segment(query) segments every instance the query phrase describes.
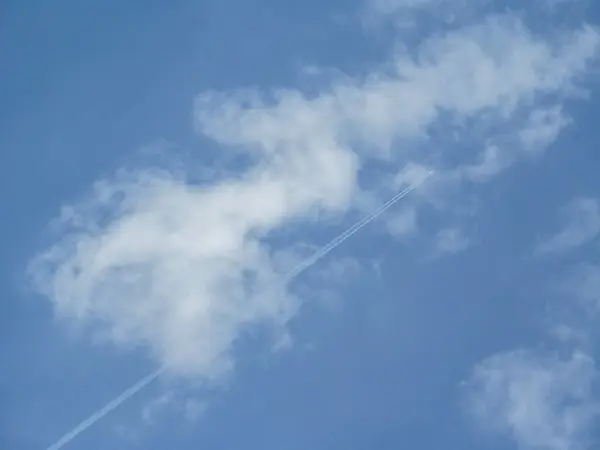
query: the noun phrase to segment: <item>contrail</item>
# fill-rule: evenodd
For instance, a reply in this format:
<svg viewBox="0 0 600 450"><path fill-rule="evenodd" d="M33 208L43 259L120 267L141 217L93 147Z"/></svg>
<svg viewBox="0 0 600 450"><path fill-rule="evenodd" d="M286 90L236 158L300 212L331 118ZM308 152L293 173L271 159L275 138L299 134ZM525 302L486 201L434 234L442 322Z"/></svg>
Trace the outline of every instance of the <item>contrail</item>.
<svg viewBox="0 0 600 450"><path fill-rule="evenodd" d="M283 278L284 283L289 282L313 265L346 240L375 219L397 202L414 190L433 174L433 171L429 171L427 175L420 181L412 184L392 197L374 212L366 216L333 239L329 243L322 247L292 270L286 274ZM59 450L66 445L80 434L119 406L124 402L148 385L155 379L165 370L165 365L157 370L147 375L141 379L103 407L63 436L55 443L45 449L48 450Z"/></svg>
<svg viewBox="0 0 600 450"><path fill-rule="evenodd" d="M374 220L401 199L414 190L434 173L430 170L427 175L421 181L412 184L395 195L382 205L379 209L357 222L317 251L284 276L284 281L289 282L321 259L336 247L353 235L366 225Z"/></svg>
<svg viewBox="0 0 600 450"><path fill-rule="evenodd" d="M164 369L162 366L161 368L145 376L117 397L111 401L102 408L93 414L59 439L56 443L47 448L47 450L58 450L67 444L85 430L141 390L155 379Z"/></svg>

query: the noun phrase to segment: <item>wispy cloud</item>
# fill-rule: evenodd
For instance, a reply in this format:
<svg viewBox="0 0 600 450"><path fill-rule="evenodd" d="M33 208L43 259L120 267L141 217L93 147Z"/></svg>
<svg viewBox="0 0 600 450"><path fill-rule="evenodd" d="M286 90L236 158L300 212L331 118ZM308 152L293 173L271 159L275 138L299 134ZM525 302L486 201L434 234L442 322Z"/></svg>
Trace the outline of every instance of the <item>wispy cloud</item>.
<svg viewBox="0 0 600 450"><path fill-rule="evenodd" d="M553 315L552 319L557 325L553 331L560 334L562 341L588 348L594 348L598 337L597 323L600 316L600 265L595 261L588 260L577 263L572 267L567 268L564 272L558 275L558 295L551 309Z"/></svg>
<svg viewBox="0 0 600 450"><path fill-rule="evenodd" d="M387 231L393 236L398 237L403 237L411 235L418 230L417 217L417 213L414 207L406 207L401 209L393 214L391 214L386 222Z"/></svg>
<svg viewBox="0 0 600 450"><path fill-rule="evenodd" d="M174 362L166 361L158 370L145 376L137 382L68 432L48 448L48 450L58 450L62 448L79 435L144 388L163 372L170 372L180 376L185 375L193 377L192 381L196 382L199 380L203 382L209 379L214 381L216 376L221 382L224 372L213 373L215 369L220 369L221 360L209 361L213 364L202 372L194 371L190 373L189 369L185 372L177 365L178 361ZM278 280L278 284L270 286L271 290L278 292L286 289L287 285L302 273L318 262L336 248L386 211L397 202L416 189L419 184L413 184L395 195L375 211L359 220L325 245L319 248L315 252ZM216 357L227 361L231 361L231 353L233 346L233 341L224 347ZM288 333L283 333L275 346L276 349L289 346L290 341ZM230 331L230 337L235 340L241 332L248 330L243 325ZM198 355L206 358L206 353Z"/></svg>
<svg viewBox="0 0 600 450"><path fill-rule="evenodd" d="M120 345L145 345L159 361L183 372L214 376L227 371L233 362L227 355L242 329L264 323L276 329L284 326L296 312L299 300L284 289L271 289L281 275L268 242L272 232L283 226L341 215L353 207L355 195L362 190L358 175L364 166L382 159L388 162L381 179L400 171L405 177L436 165L434 196L449 192L449 183L458 187L476 173L479 181L488 181L508 165L494 162L503 159L514 161L520 148L487 148L479 155L465 154L457 160L432 142L418 155L410 151L411 142L432 140L428 131L446 113L460 120L479 121L478 130L505 125L517 136L525 136L526 146L548 144L555 132L534 133L531 127L563 123L558 109L539 109L534 99L558 93L563 98L596 55L600 40L597 32L586 25L548 41L532 33L516 15L501 15L482 19L479 24L460 28L424 40L414 53L397 53L382 68L374 70L366 77L332 79L331 86L314 97L294 89L280 89L268 95L252 90L234 93L205 92L198 97L195 109L196 128L225 148L248 155L253 164L241 174L209 184L195 184L167 172L127 172L97 183L86 200L68 207L59 220L66 233L29 266L34 286L51 300L60 315L94 322L107 337ZM451 232L440 231L441 246L461 249L466 241ZM532 118L523 128L515 125L525 111ZM474 169L473 164L479 157L486 168ZM376 189L388 192L393 186L383 184Z"/></svg>
<svg viewBox="0 0 600 450"><path fill-rule="evenodd" d="M560 211L563 218L563 226L561 230L538 245L536 252L538 254L561 253L569 251L584 245L594 239L600 232L600 204L596 198L581 197L572 200Z"/></svg>
<svg viewBox="0 0 600 450"><path fill-rule="evenodd" d="M539 151L545 149L555 141L562 130L570 123L570 119L565 116L560 106L556 106L545 109L541 108L536 110L531 113L524 127L519 133L519 137L525 149L531 152L537 153Z"/></svg>
<svg viewBox="0 0 600 450"><path fill-rule="evenodd" d="M367 0L365 9L363 13L363 21L367 29L376 28L382 24L391 21L397 31L414 31L421 23L428 12L435 11L435 15L431 15L427 18L443 25L451 24L461 16L468 16L477 13L481 14L490 1L484 0L477 2L471 2L467 0Z"/></svg>
<svg viewBox="0 0 600 450"><path fill-rule="evenodd" d="M162 393L152 396L143 402L139 416L119 421L113 424L113 431L118 438L132 443L138 446L144 442L144 437L150 429L160 428L164 419L174 414L180 415L185 421L178 421L178 425L183 429L190 426L195 426L208 408L209 401L199 398L198 392L193 392L188 389L164 388Z"/></svg>
<svg viewBox="0 0 600 450"><path fill-rule="evenodd" d="M439 251L445 253L456 253L467 248L470 244L469 240L459 229L453 228L448 228L440 231L436 237L436 246Z"/></svg>
<svg viewBox="0 0 600 450"><path fill-rule="evenodd" d="M172 390L168 390L146 401L141 411L141 416L142 424L147 427L156 425L161 416L173 410L177 410L182 412L185 419L190 422L196 421L204 412L208 406L208 402L197 398L197 393L183 393Z"/></svg>
<svg viewBox="0 0 600 450"><path fill-rule="evenodd" d="M448 215L464 200L460 194L466 184L489 182L530 151L550 144L567 119L560 105L598 54L600 38L596 30L586 25L549 36L531 31L517 14L504 14L478 18L477 23L436 32L424 38L416 48L394 51L389 60L359 76L333 76L329 87L313 95L289 87L266 92L250 89L233 92L204 92L195 100L194 119L197 130L221 146L223 152L242 154L249 165L238 173L209 183L194 183L195 173L177 175L164 171L125 171L95 184L88 197L65 208L57 222L62 231L54 244L35 258L29 267L33 287L50 300L61 317L85 322L119 346L143 346L159 363L180 375L210 379L220 378L231 370L236 340L252 327L266 326L279 336L297 312L301 299L280 282L284 275L276 260L290 250L277 244L276 231L299 224L306 226L362 208L356 198L367 191L377 199L436 168L436 176L409 209L411 215L401 228L416 226L420 206L429 205ZM443 225L431 235L449 252L464 248L469 238ZM376 182L363 183L365 173Z"/></svg>
<svg viewBox="0 0 600 450"><path fill-rule="evenodd" d="M523 449L573 450L589 448L591 427L600 413L600 404L592 397L592 386L598 375L593 359L582 353L577 352L566 358L534 350L519 350L495 355L485 360L476 367L468 386L470 390L468 404L474 419L485 428L507 434Z"/></svg>
<svg viewBox="0 0 600 450"><path fill-rule="evenodd" d="M562 268L560 273L556 274L553 286L557 298L551 304L552 320L554 324L552 332L563 341L589 347L596 334L594 325L599 317L600 309L600 266L597 261L599 247L594 243L600 232L600 203L596 198L586 197L575 197L558 211L562 223L561 229L538 243L534 252L536 256L565 255L583 248L589 250L577 261Z"/></svg>
<svg viewBox="0 0 600 450"><path fill-rule="evenodd" d="M600 266L592 263L579 265L573 272L564 285L567 294L569 294L582 301L587 305L586 308L591 312L600 313Z"/></svg>
<svg viewBox="0 0 600 450"><path fill-rule="evenodd" d="M600 268L596 263L581 261L555 272L551 281L552 299L547 302L546 321L550 338L549 345L555 347L555 351L532 349L500 353L486 359L475 367L468 385L469 411L483 427L510 436L524 449L588 449L600 415L600 400L595 389L598 379L598 371L595 364L597 323L600 311ZM588 198L576 198L560 210L564 223L563 229L540 244L536 250L536 254L564 253L572 251L593 240L600 230L600 219L597 200Z"/></svg>
<svg viewBox="0 0 600 450"><path fill-rule="evenodd" d="M417 48L409 52L399 51L385 65L363 77L333 79L330 87L314 97L294 89L281 89L269 94L249 90L238 94L208 93L200 97L197 110L198 123L201 131L227 146L251 149L253 153L283 160L301 149L326 148L335 142L356 152L364 171L371 170L373 159L391 162L380 178L399 167L426 170L434 163L437 171L436 186L431 185L420 194L437 207L454 192L454 206L465 201L455 199L465 183L488 182L534 150L539 152L552 143L569 119L560 106L560 101L571 94L574 85L597 55L599 34L589 26L564 32L547 40L533 33L514 15L492 15L473 25L457 28L424 40ZM381 183L377 188L389 190L391 185ZM401 230L410 231L409 223L405 222ZM398 222L389 227L398 231Z"/></svg>

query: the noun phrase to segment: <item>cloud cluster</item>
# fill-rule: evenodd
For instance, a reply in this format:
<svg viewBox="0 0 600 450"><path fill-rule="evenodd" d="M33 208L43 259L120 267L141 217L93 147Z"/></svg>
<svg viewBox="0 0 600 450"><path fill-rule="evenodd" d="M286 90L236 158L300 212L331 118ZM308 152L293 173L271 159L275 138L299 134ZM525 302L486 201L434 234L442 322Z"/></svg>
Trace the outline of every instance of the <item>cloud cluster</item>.
<svg viewBox="0 0 600 450"><path fill-rule="evenodd" d="M61 232L55 243L36 257L28 268L34 288L49 299L62 317L83 321L119 345L143 347L176 374L213 379L230 369L235 341L249 328L266 325L281 333L298 308L299 300L280 282L282 275L274 254L287 250L274 246L273 233L287 226L342 216L368 194L377 199L435 166L437 182L421 196L430 204L440 206L444 193L463 185L491 180L529 151L549 145L568 121L560 104L569 95L597 54L600 41L597 31L587 25L550 37L532 32L516 14L482 17L478 23L427 36L417 48L395 52L388 60L365 75L333 78L328 88L311 95L292 88L263 93L252 89L232 92L205 92L197 97L194 113L196 129L228 151L242 154L250 164L236 175L200 185L184 177L161 171L129 171L97 183L85 200L66 207L58 220ZM469 243L458 230L442 228L436 238L443 250L457 252ZM417 202L403 210L405 221L395 218L389 225L397 230L414 230L418 222ZM450 136L468 141L464 152ZM363 178L378 181L368 189L361 183Z"/></svg>
<svg viewBox="0 0 600 450"><path fill-rule="evenodd" d="M511 436L521 448L530 449L568 450L590 448L593 427L600 418L600 399L595 393L599 375L593 356L595 352L594 335L600 310L600 265L591 259L566 269L567 274L558 275L559 304L554 307L559 313L549 318L551 335L557 339L555 352L532 349L500 353L489 358L477 365L469 382L469 409L479 423L494 430ZM592 243L600 232L600 219L597 199L580 197L572 200L560 210L563 224L562 229L547 237L534 251L537 256L561 256ZM592 245L592 255L598 251ZM569 355L565 357L565 348Z"/></svg>
<svg viewBox="0 0 600 450"><path fill-rule="evenodd" d="M470 383L469 406L477 421L486 428L509 435L516 440L521 448L557 450L574 450L588 448L590 436L590 426L600 413L600 403L592 399L592 386L597 377L594 361L587 355L576 352L567 358L544 354L539 351L518 350L495 355L485 360L476 367Z"/></svg>

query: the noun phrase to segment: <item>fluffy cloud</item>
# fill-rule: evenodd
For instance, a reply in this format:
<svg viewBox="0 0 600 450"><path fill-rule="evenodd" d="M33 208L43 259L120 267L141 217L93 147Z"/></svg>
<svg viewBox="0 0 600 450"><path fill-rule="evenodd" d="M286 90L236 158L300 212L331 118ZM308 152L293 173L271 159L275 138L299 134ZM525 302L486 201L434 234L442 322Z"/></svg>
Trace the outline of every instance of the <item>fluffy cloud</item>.
<svg viewBox="0 0 600 450"><path fill-rule="evenodd" d="M399 184L435 165L436 179L420 197L437 206L444 193L465 183L489 181L516 161L524 149L550 144L565 121L558 107L548 110L547 101L558 102L567 95L596 55L600 39L597 32L587 25L550 39L532 33L517 16L505 15L482 19L478 24L431 36L414 50L395 53L389 61L365 76L336 78L318 95L309 95L294 89L280 89L267 94L250 90L231 93L205 92L198 97L194 111L196 128L227 150L242 153L250 165L237 175L202 184L165 172L125 172L96 184L87 199L66 207L57 222L61 231L56 243L35 258L28 269L35 289L50 299L61 317L79 319L119 345L142 346L176 374L213 378L230 370L235 342L248 328L265 325L281 334L297 310L299 301L281 281L283 273L277 264L275 232L287 226L341 216L351 208L360 208L355 199L366 190L361 177L386 181L401 173ZM482 151L446 152L447 138L435 139L434 128L442 127L441 136L483 134L485 143L496 139L487 132L498 127L524 145L489 145ZM456 252L466 242L456 230L439 233L441 244ZM390 227L410 229L416 222L417 202L405 220ZM395 189L394 183L374 183L369 190L377 196ZM531 118L522 128L522 116Z"/></svg>
<svg viewBox="0 0 600 450"><path fill-rule="evenodd" d="M520 350L496 355L484 361L476 367L470 383L469 406L474 418L487 428L510 435L522 449L573 450L588 448L590 428L600 413L600 404L592 400L592 386L598 376L593 360L585 354L576 352L567 358L560 358L554 355L546 355L540 352Z"/></svg>
<svg viewBox="0 0 600 450"><path fill-rule="evenodd" d="M255 92L232 97L207 93L198 101L197 118L202 131L222 143L260 149L263 154L284 156L298 153L298 148L327 147L333 142L366 146L365 152L373 153L373 148L397 152L399 147L389 145L396 141L426 137L428 129L442 114L449 113L463 120L485 113L487 117L495 115L496 123L510 118L521 107L533 107L537 98L549 94L563 93L598 52L599 34L588 26L564 35L560 41L552 44L532 35L522 22L511 16L495 16L480 23L426 40L418 49L416 58L404 53L395 56L381 72L373 72L363 79L343 79L334 83L331 89L311 98L296 90L279 90L273 96L276 100L269 104ZM530 134L532 126L547 128L549 120L543 120L544 112L533 113L534 120L527 126Z"/></svg>
<svg viewBox="0 0 600 450"><path fill-rule="evenodd" d="M35 260L30 270L38 287L52 298L59 314L97 321L110 338L119 343L148 345L158 360L179 372L213 376L227 369L230 363L226 355L237 335L247 324L264 323L283 326L296 308L293 298L284 292L267 247L261 244L259 238L276 221L283 221L289 208L318 207L316 202L304 202L301 192L287 202L285 187L275 185L283 179L269 179L271 173L260 170L244 179L225 182L210 188L186 185L182 180L156 176L105 184L95 190L89 202L68 215L70 225L75 225L65 238ZM331 189L321 198L326 201L339 193Z"/></svg>

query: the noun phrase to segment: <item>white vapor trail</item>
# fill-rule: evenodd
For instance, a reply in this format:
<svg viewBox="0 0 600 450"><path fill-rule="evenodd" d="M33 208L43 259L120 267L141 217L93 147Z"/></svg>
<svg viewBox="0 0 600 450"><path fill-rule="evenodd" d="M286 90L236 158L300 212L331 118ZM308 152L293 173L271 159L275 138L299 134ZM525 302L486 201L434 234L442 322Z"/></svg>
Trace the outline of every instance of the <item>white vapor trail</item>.
<svg viewBox="0 0 600 450"><path fill-rule="evenodd" d="M153 381L164 369L162 366L161 368L147 375L141 379L103 407L89 417L63 436L55 443L48 447L47 450L58 450L67 444L72 440L107 414L113 410Z"/></svg>
<svg viewBox="0 0 600 450"><path fill-rule="evenodd" d="M425 181L428 177L432 175L434 171L429 171L427 175L420 181L412 184L392 197L374 212L363 218L347 229L313 254L284 276L284 281L289 282L325 256L336 247L353 235L366 225L374 220L401 199L407 195Z"/></svg>
<svg viewBox="0 0 600 450"><path fill-rule="evenodd" d="M283 277L283 283L289 282L316 263L334 249L365 226L374 220L401 199L414 190L433 174L433 171L429 171L425 177L418 182L412 184L392 197L374 212L364 217L318 250ZM118 396L63 436L55 443L45 449L47 450L59 450L66 445L80 434L148 385L166 369L166 365L145 376Z"/></svg>

